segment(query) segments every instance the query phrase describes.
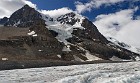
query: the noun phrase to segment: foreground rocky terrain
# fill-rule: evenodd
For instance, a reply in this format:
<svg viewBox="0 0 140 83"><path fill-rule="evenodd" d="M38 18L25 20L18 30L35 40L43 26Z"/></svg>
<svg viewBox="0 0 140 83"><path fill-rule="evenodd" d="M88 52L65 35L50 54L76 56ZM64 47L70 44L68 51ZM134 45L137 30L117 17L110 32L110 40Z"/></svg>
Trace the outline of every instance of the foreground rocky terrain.
<svg viewBox="0 0 140 83"><path fill-rule="evenodd" d="M90 21L86 18L80 15L73 12L61 16L57 18L52 18L49 16L41 14L40 12L32 8L27 5L25 5L25 6L18 10L13 13L10 18L4 18L4 20L0 20L0 24L3 24L3 27L0 27L0 58L3 60L10 60L8 61L16 60L14 61L23 60L49 60L70 61L78 61L85 62L83 61L103 60L123 61L126 60L135 60L139 59L140 55L136 53L130 51L126 49L114 44L106 39L98 30L96 26Z"/></svg>

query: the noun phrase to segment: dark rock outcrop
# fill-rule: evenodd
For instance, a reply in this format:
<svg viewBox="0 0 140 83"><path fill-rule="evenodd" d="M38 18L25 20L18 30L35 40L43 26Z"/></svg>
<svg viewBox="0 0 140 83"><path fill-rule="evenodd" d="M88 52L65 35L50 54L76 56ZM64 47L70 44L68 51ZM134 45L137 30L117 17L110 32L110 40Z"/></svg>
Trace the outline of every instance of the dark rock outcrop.
<svg viewBox="0 0 140 83"><path fill-rule="evenodd" d="M9 20L7 19L9 18L5 17L1 19L0 20L0 24L3 25Z"/></svg>
<svg viewBox="0 0 140 83"><path fill-rule="evenodd" d="M10 26L23 27L28 27L34 24L34 21L40 20L41 18L41 14L35 10L35 9L30 7L27 5L25 5L25 6L13 13L9 19L4 25L6 26Z"/></svg>
<svg viewBox="0 0 140 83"><path fill-rule="evenodd" d="M8 60L13 60L14 57L14 60L21 59L21 60L28 59L26 60L39 59L60 59L55 55L60 54L62 54L63 44L60 42L53 36L54 34L47 29L46 26L45 22L42 18L42 15L37 11L33 8L32 8L27 5L25 5L25 6L13 13L9 19L9 20L3 25L8 28L17 27L17 32L19 28L23 29L24 28L28 28L28 29L27 33L28 31L27 35L24 35L20 34L20 36L7 38L6 40L0 40L1 41L0 48L4 48L5 49L0 49L2 54L7 56L0 56L2 57L6 57L10 59ZM37 36L29 35L28 34L28 33L32 33L30 32L34 31L36 35ZM11 33L11 37L12 35L14 33ZM16 31L15 29L15 33L16 35ZM8 50L8 52L5 51ZM5 34L7 33L2 33ZM6 41L8 42L5 42ZM6 46L8 47L5 47Z"/></svg>
<svg viewBox="0 0 140 83"><path fill-rule="evenodd" d="M73 25L78 21L80 21L80 19L73 18L77 15L76 14L72 12L61 16L57 18L58 19L56 20L62 24L68 24Z"/></svg>
<svg viewBox="0 0 140 83"><path fill-rule="evenodd" d="M106 39L98 30L97 28L92 22L85 18L82 23L81 26L85 28L84 29L80 29L78 28L74 29L73 33L71 34L74 36L66 40L69 42L76 45L81 47L85 49L86 50L87 50L93 55L99 57L103 59L108 60L114 56L118 57L118 58L130 60L131 59L135 60L135 57L140 55L135 53L120 47L116 45L109 45L112 43ZM77 19L70 23L69 22L68 20L72 20L68 18L74 17L72 18L74 18L75 15L72 13L68 13L70 14L67 14L63 16L61 16L61 20L60 22L68 24L72 24L73 25L79 20ZM65 17L63 20L62 17ZM66 23L65 21L66 19ZM124 45L123 43L122 45Z"/></svg>

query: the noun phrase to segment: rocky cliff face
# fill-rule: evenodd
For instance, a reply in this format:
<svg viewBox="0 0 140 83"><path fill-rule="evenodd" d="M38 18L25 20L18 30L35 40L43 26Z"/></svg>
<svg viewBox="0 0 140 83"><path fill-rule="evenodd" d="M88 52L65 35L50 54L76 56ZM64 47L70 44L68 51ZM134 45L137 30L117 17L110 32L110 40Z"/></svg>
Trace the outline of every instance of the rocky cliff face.
<svg viewBox="0 0 140 83"><path fill-rule="evenodd" d="M136 57L139 57L139 55L135 53L129 51L125 49L113 44L106 39L98 30L96 26L90 21L86 18L78 14L73 13L69 13L65 15L63 15L55 19L41 14L37 11L35 9L31 8L27 5L25 5L25 6L14 13L13 13L9 19L4 25L10 28L11 27L22 28L28 28L27 35L23 35L11 37L3 41L1 39L1 43L4 43L4 41L8 41L3 45L7 45L9 48L5 47L1 44L0 43L0 48L4 48L6 50L0 49L3 54L5 54L10 57L15 58L14 54L20 59L21 56L25 59L44 59L59 60L74 61L105 60L115 60L117 57L117 60L135 60ZM12 42L17 43L17 47L15 44L12 44ZM4 52L8 49L9 53Z"/></svg>
<svg viewBox="0 0 140 83"><path fill-rule="evenodd" d="M9 20L7 19L9 18L5 17L1 19L0 20L0 25L6 24L5 23Z"/></svg>
<svg viewBox="0 0 140 83"><path fill-rule="evenodd" d="M28 27L34 24L34 22L41 19L41 14L35 10L35 9L30 7L27 5L25 5L25 6L13 13L9 19L4 25L7 26L24 27Z"/></svg>
<svg viewBox="0 0 140 83"><path fill-rule="evenodd" d="M57 41L57 40L46 27L45 21L42 19L42 15L39 12L32 8L27 5L25 5L25 6L13 13L9 19L4 25L5 27L10 28L16 27L17 29L16 28L15 32L11 33L11 37L8 36L8 38L6 40L5 45L8 45L8 47L4 48L6 49L1 51L6 55L10 56L9 58L14 57L17 59L17 57L23 59L50 59L55 59L54 55L60 54L63 47L63 44ZM24 34L16 35L12 36L12 34L17 33L19 28L24 29L25 27L27 33L23 35ZM15 43L22 42L16 45L11 42L17 42ZM8 53L4 52L4 51L8 50L9 51ZM6 34L8 33L4 33L2 34ZM4 42L3 40L2 42ZM17 56L14 56L15 55Z"/></svg>

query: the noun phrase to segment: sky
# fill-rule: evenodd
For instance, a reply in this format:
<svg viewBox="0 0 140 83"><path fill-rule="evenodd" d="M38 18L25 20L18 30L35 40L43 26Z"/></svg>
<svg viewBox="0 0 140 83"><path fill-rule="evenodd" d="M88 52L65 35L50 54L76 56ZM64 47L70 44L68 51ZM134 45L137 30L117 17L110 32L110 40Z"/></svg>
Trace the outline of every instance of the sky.
<svg viewBox="0 0 140 83"><path fill-rule="evenodd" d="M64 14L71 12L75 12L79 14L81 14L86 17L96 25L98 29L104 36L108 37L112 37L118 40L126 43L136 47L140 48L140 6L140 0L0 0L0 18L4 17L5 16L9 17L12 13L20 8L24 5L27 4L34 8L40 12L44 14L49 15L52 17L57 17Z"/></svg>

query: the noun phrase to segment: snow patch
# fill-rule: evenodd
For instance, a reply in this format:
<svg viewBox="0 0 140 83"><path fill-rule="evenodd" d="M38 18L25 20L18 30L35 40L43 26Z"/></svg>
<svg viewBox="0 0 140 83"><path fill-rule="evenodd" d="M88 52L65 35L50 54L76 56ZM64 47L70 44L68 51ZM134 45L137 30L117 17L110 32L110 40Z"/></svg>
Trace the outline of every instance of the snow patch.
<svg viewBox="0 0 140 83"><path fill-rule="evenodd" d="M102 60L102 59L98 57L93 55L87 50L80 46L76 46L80 49L78 50L82 50L85 51L85 55L82 56L85 56L88 60L86 61L88 61L101 60ZM96 53L96 55L97 55L97 54Z"/></svg>
<svg viewBox="0 0 140 83"><path fill-rule="evenodd" d="M63 47L62 51L68 52L72 50L70 50L70 45L67 45Z"/></svg>
<svg viewBox="0 0 140 83"><path fill-rule="evenodd" d="M86 61L91 61L98 60L102 60L102 59L91 54L89 53L91 52L86 51L85 57L86 56L88 60Z"/></svg>
<svg viewBox="0 0 140 83"><path fill-rule="evenodd" d="M110 59L110 60L115 61L125 61L123 59L119 58L116 56L112 56Z"/></svg>
<svg viewBox="0 0 140 83"><path fill-rule="evenodd" d="M109 59L112 61L134 61L132 59L128 60L124 59L122 59L116 56L113 56Z"/></svg>
<svg viewBox="0 0 140 83"><path fill-rule="evenodd" d="M35 37L38 35L34 32L36 31L32 31L27 34L34 37Z"/></svg>
<svg viewBox="0 0 140 83"><path fill-rule="evenodd" d="M75 55L73 55L73 56L76 62L77 61L84 62L84 60L83 60L77 56Z"/></svg>
<svg viewBox="0 0 140 83"><path fill-rule="evenodd" d="M31 36L35 37L38 36L36 35L38 34L35 34Z"/></svg>
<svg viewBox="0 0 140 83"><path fill-rule="evenodd" d="M140 61L140 56L136 56L135 60L136 58L136 61Z"/></svg>
<svg viewBox="0 0 140 83"><path fill-rule="evenodd" d="M4 61L8 60L8 58L2 58L2 61Z"/></svg>
<svg viewBox="0 0 140 83"><path fill-rule="evenodd" d="M12 26L17 27L17 25L19 25L21 23L20 20L18 22L14 22L16 23Z"/></svg>
<svg viewBox="0 0 140 83"><path fill-rule="evenodd" d="M85 18L82 16L78 14L76 14L75 19L80 19L80 22L77 22L72 26L77 27L80 29L86 29L80 25L82 24L82 23Z"/></svg>
<svg viewBox="0 0 140 83"><path fill-rule="evenodd" d="M31 32L27 34L29 35L34 35L35 33L35 31L31 31Z"/></svg>
<svg viewBox="0 0 140 83"><path fill-rule="evenodd" d="M70 34L74 31L73 30L72 26L66 24L62 24L58 23L59 24L56 24L48 26L46 27L50 30L52 30L58 33L58 36L56 37L58 41L62 42L66 45L70 44L71 43L67 42L66 38L67 39L72 37L72 34Z"/></svg>
<svg viewBox="0 0 140 83"><path fill-rule="evenodd" d="M37 51L42 52L44 50L39 50Z"/></svg>
<svg viewBox="0 0 140 83"><path fill-rule="evenodd" d="M61 55L56 55L60 58L61 58Z"/></svg>

